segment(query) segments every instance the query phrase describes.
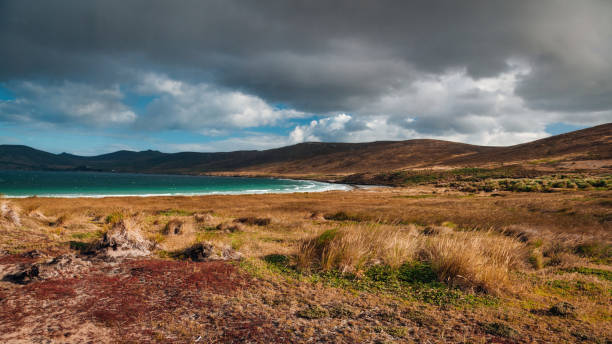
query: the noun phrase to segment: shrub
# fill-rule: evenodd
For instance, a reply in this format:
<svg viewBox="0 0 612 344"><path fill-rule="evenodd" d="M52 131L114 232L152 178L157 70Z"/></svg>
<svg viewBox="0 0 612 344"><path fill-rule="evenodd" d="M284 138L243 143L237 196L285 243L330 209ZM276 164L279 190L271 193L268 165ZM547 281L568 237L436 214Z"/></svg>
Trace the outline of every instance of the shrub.
<svg viewBox="0 0 612 344"><path fill-rule="evenodd" d="M597 179L599 180L587 180L587 183L594 187L603 187L607 186L606 180L602 179Z"/></svg>
<svg viewBox="0 0 612 344"><path fill-rule="evenodd" d="M269 263L269 264L281 267L286 267L289 263L289 259L290 258L285 255L279 254L269 254L271 255L267 255L263 258L265 262Z"/></svg>

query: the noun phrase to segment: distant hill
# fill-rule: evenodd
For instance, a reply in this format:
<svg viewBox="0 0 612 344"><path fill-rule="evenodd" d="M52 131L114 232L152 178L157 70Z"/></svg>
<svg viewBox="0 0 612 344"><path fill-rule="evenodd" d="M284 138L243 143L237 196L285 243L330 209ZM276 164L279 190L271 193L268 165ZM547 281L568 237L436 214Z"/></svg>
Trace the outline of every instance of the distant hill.
<svg viewBox="0 0 612 344"><path fill-rule="evenodd" d="M196 174L222 172L284 174L340 174L423 168L465 166L487 166L493 164L526 162L541 159L548 161L612 160L612 123L508 147L492 147L425 139L401 141L382 141L366 143L303 143L280 148L261 151L242 151L215 153L199 153L195 152L165 153L150 150L138 152L122 151L96 156L79 156L65 153L54 154L19 145L0 145L0 169L49 170L82 170L128 172Z"/></svg>

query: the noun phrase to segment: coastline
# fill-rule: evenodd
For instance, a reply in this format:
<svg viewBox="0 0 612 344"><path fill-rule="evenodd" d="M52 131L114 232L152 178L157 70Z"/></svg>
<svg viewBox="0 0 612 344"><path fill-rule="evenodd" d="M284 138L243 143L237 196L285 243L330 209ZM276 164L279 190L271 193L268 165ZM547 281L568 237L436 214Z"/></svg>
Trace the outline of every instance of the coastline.
<svg viewBox="0 0 612 344"><path fill-rule="evenodd" d="M251 179L256 179L281 180L296 183L283 189L281 185L264 186L254 185L245 185L245 189L239 190L224 190L220 187L221 190L215 190L191 191L187 190L172 192L174 191L160 189L156 192L155 185L151 185L151 190L142 191L142 190L135 191L127 190L124 193L119 190L104 192L89 191L85 190L72 192L54 191L45 192L37 194L19 194L19 191L13 194L9 191L5 193L0 190L0 197L4 199L45 198L89 198L136 197L140 198L151 197L184 197L230 195L249 195L272 194L307 193L334 191L349 191L361 188L360 186L340 183L335 183L319 180L264 176L236 176L202 175L135 173L111 172L94 172L88 171L84 173L131 176L188 177L197 177ZM33 171L29 170L24 172L37 172L46 173L52 171ZM60 171L65 172L80 173L77 171ZM12 171L21 172L20 170L10 170Z"/></svg>

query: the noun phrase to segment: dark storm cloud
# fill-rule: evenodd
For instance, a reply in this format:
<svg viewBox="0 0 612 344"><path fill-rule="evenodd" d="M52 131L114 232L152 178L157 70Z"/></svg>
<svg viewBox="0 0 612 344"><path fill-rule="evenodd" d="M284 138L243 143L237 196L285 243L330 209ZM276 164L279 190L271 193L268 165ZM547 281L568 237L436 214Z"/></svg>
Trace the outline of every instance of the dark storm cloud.
<svg viewBox="0 0 612 344"><path fill-rule="evenodd" d="M324 113L341 112L360 113L371 103L388 94L408 92L414 82L425 77L463 69L468 78L494 77L510 70L512 60L521 61L531 69L529 74L517 80L517 92L530 108L566 112L612 110L612 1L491 1L284 1L135 1L116 0L92 1L0 1L0 80L44 79L59 80L72 79L89 83L136 82L138 73L151 71L193 83L205 82L253 94L269 102L278 102L302 111ZM492 107L488 103L462 101L459 108L427 116L423 113L408 114L416 118L411 127L429 133L442 132L449 117L482 112ZM468 133L476 130L459 117L448 123L456 123L456 130ZM406 115L396 115L395 122L403 121Z"/></svg>

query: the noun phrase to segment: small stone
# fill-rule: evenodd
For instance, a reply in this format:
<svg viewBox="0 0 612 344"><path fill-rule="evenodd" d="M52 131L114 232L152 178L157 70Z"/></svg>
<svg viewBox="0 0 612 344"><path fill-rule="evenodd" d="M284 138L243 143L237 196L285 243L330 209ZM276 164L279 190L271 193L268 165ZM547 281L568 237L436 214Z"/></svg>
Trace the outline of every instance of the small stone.
<svg viewBox="0 0 612 344"><path fill-rule="evenodd" d="M244 230L244 226L243 224L238 222L239 223L222 223L217 226L216 229L227 232L232 233L236 232L240 232Z"/></svg>

